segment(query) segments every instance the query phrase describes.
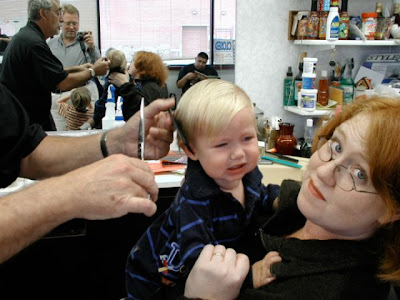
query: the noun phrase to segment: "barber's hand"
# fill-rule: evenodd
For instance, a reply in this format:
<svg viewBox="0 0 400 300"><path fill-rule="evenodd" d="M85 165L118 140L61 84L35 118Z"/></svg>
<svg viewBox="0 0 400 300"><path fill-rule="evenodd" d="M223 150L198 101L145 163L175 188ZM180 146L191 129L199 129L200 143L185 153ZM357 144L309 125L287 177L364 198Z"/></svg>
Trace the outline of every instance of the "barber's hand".
<svg viewBox="0 0 400 300"><path fill-rule="evenodd" d="M236 254L235 250L230 248L226 249L221 245L214 246L210 245L206 245L202 251L188 277L185 288L185 297L190 298L229 300L237 298L244 280L248 274L249 268L249 260L247 256L243 254Z"/></svg>
<svg viewBox="0 0 400 300"><path fill-rule="evenodd" d="M87 47L91 50L94 50L94 40L93 36L92 31L87 31L83 38L85 43L89 46Z"/></svg>
<svg viewBox="0 0 400 300"><path fill-rule="evenodd" d="M145 107L145 130L146 134L145 147L145 159L158 159L168 154L173 138L173 130L172 121L167 110L175 106L175 102L173 98L167 99L157 99ZM138 141L140 117L140 111L139 111L127 121L125 125L110 132L107 137L107 144L110 138L110 143L119 143L123 147L122 152L129 156L138 157Z"/></svg>
<svg viewBox="0 0 400 300"><path fill-rule="evenodd" d="M108 77L109 82L115 86L119 87L125 83L129 82L129 74L127 70L126 70L124 74L123 74L119 72L115 72L111 73Z"/></svg>
<svg viewBox="0 0 400 300"><path fill-rule="evenodd" d="M119 154L113 155L89 165L66 174L58 178L62 179L63 187L69 187L68 193L71 193L70 201L65 205L67 211L69 211L74 218L99 219L117 218L129 213L143 213L147 216L153 215L156 211L156 204L152 201L156 201L158 196L158 188L156 183L154 174L145 162ZM149 194L152 200L147 199Z"/></svg>
<svg viewBox="0 0 400 300"><path fill-rule="evenodd" d="M107 74L107 73L109 69L110 61L106 59L108 58L102 57L101 57L93 64L93 68L95 72L96 76L103 75Z"/></svg>

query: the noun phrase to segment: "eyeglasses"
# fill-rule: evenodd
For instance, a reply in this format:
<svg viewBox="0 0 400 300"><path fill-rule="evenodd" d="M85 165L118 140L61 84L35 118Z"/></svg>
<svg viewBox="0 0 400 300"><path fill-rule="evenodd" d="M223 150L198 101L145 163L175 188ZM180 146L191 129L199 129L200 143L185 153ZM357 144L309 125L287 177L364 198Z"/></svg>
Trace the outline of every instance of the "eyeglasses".
<svg viewBox="0 0 400 300"><path fill-rule="evenodd" d="M63 22L63 25L67 27L71 26L71 24L74 28L75 27L79 25L79 22Z"/></svg>
<svg viewBox="0 0 400 300"><path fill-rule="evenodd" d="M368 186L368 180L366 171L357 166L351 166L347 167L343 165L339 165L335 164L334 174L336 185L344 191L349 192L353 190L364 193L377 194L377 192L372 190L374 188L366 188L370 190L367 190L358 188L357 186ZM336 156L340 155L342 150L339 142L330 140L331 136L319 136L317 147L318 155L321 160L325 162L328 162L332 160L335 160Z"/></svg>
<svg viewBox="0 0 400 300"><path fill-rule="evenodd" d="M59 18L62 14L62 9L60 8L56 9L50 9L50 11L53 11Z"/></svg>

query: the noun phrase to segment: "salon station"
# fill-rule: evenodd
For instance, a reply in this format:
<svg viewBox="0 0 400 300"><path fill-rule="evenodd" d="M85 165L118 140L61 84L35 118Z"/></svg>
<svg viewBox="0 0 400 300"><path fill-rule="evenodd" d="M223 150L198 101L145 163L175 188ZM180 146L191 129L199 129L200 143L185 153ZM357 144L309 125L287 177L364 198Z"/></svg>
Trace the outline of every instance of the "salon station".
<svg viewBox="0 0 400 300"><path fill-rule="evenodd" d="M319 127L358 97L364 98L381 94L400 97L400 22L400 3L396 0L375 1L355 0L330 1L306 0L270 2L265 1L212 0L206 1L165 0L161 1L121 0L61 0L60 4L71 4L79 9L79 32L90 33L101 56L114 49L124 52L128 66L138 51L148 51L159 54L169 71L166 80L167 96L175 98L178 106L183 90L177 84L182 68L197 61L199 52L207 53L206 64L217 71L217 78L234 83L244 90L252 101L257 130L259 156L258 164L263 184L280 184L285 178L301 182L312 152L314 134ZM32 289L32 294L37 295L44 290L44 299L51 295L65 299L80 292L84 299L120 299L125 295L124 270L128 253L146 230L171 204L183 182L187 165L187 157L178 142L179 131L175 131L169 154L161 159L146 161L154 173L159 190L156 214L149 218L138 214L130 214L116 219L100 220L75 219L59 226L6 263L21 266L28 262L13 281L22 283L20 289ZM4 1L0 4L0 35L5 39L0 41L0 68L9 41L27 22L26 8L28 0ZM59 113L60 98L71 97L71 92L53 91L51 112L57 131L45 131L49 136L84 136L101 133L124 124L117 116L115 108L108 125L87 130L67 130L67 119ZM34 180L19 178L9 186L0 190L0 198L35 184ZM92 82L88 88L92 93L91 102L92 108L101 96ZM96 76L102 86L108 80L107 76ZM16 290L15 299L20 299Z"/></svg>

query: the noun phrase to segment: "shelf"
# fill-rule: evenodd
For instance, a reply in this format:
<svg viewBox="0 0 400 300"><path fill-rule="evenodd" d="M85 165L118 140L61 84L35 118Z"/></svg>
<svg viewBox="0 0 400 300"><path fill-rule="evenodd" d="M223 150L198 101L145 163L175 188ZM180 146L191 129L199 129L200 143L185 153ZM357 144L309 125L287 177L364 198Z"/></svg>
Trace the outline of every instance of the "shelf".
<svg viewBox="0 0 400 300"><path fill-rule="evenodd" d="M392 39L388 40L364 40L366 41L360 40L339 40L335 41L321 40L294 40L294 44L299 45L330 46L330 47L341 46L393 46L400 45L400 39Z"/></svg>
<svg viewBox="0 0 400 300"><path fill-rule="evenodd" d="M319 110L309 111L305 111L301 109L296 106L284 106L284 109L290 112L303 116L318 117L328 115L334 112L334 110Z"/></svg>

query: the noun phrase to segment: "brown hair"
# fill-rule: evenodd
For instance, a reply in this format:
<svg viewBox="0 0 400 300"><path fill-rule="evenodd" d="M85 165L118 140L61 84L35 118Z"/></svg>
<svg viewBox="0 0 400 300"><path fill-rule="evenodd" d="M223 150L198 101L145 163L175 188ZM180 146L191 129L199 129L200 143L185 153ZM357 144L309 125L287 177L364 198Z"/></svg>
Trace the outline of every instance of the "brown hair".
<svg viewBox="0 0 400 300"><path fill-rule="evenodd" d="M161 58L158 54L150 52L144 51L139 51L135 53L134 60L134 64L137 74L141 80L153 80L161 87L165 85L168 75L168 69L164 64Z"/></svg>
<svg viewBox="0 0 400 300"><path fill-rule="evenodd" d="M85 87L80 87L78 88L77 88L71 92L71 101L75 109L80 112L85 111L86 109L89 105L91 101L91 94L89 90Z"/></svg>
<svg viewBox="0 0 400 300"><path fill-rule="evenodd" d="M335 129L344 122L361 113L366 114L371 116L368 130L366 138L366 156L369 164L371 175L371 180L375 189L387 206L386 216L387 222L382 229L385 233L384 247L385 251L383 259L380 268L379 279L400 283L400 221L393 221L392 218L399 213L400 205L400 145L393 133L400 133L400 100L386 97L374 97L367 100L357 100L353 103L344 107L343 111L335 117L330 119L326 124L319 128L315 135L313 149L315 152L319 135L332 135Z"/></svg>

